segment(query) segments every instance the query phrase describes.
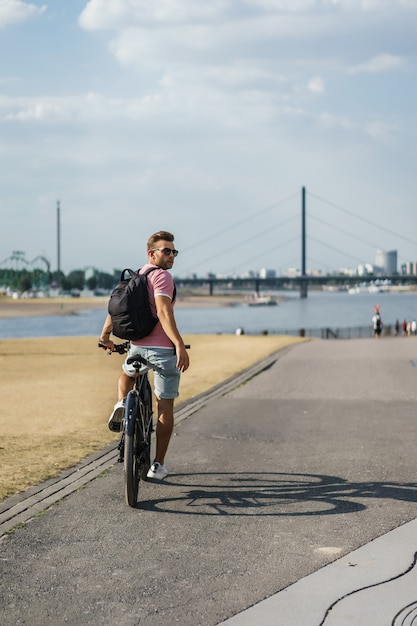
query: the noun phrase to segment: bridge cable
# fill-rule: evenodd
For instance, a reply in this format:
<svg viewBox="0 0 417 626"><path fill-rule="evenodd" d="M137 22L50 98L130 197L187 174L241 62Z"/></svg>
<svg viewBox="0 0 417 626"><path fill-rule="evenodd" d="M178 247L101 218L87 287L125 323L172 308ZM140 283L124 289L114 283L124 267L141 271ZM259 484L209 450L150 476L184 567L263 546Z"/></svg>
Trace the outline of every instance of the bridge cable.
<svg viewBox="0 0 417 626"><path fill-rule="evenodd" d="M296 235L296 236L292 238L287 240L282 244L276 244L280 246L280 250L286 246L287 245L293 242L293 241L300 240L300 235ZM261 253L253 257L249 258L250 259L245 258L245 262L248 263L258 259L259 258L264 254L263 250ZM231 271L232 270L226 270L226 274ZM271 229L268 229L269 233Z"/></svg>
<svg viewBox="0 0 417 626"><path fill-rule="evenodd" d="M313 215L309 211L308 217L321 223L335 230L351 237L375 249L381 248L381 246L374 243L361 238L356 235L338 227L317 217ZM338 251L345 255L342 249ZM397 255L401 258L406 259L400 255Z"/></svg>
<svg viewBox="0 0 417 626"><path fill-rule="evenodd" d="M252 241L258 237L264 235L281 226L298 218L300 216L295 215L280 222L274 226L270 227L266 230L264 230L254 235L253 234L248 238L238 243L233 246L229 246L224 250L209 257L193 265L193 268L203 264L212 259L223 255L230 251L235 249L239 247L249 241ZM263 250L262 254L265 252Z"/></svg>
<svg viewBox="0 0 417 626"><path fill-rule="evenodd" d="M223 234L260 215L280 205L297 196L300 192L297 192L281 200L277 201L270 205L246 217L241 220L234 223L228 227L221 230L207 237L184 249L184 252L187 252L200 245L205 242L210 241L218 236Z"/></svg>
<svg viewBox="0 0 417 626"><path fill-rule="evenodd" d="M340 253L341 251L340 249L332 246L310 235L309 239L318 243L329 249ZM343 252L344 255L348 256L354 260L362 263L366 263L363 259L356 257L346 252Z"/></svg>
<svg viewBox="0 0 417 626"><path fill-rule="evenodd" d="M351 237L365 244L373 247L374 249L380 247L380 246L372 242L370 242L357 236L350 232L340 228L313 215L309 211L308 217L334 229L335 230Z"/></svg>
<svg viewBox="0 0 417 626"><path fill-rule="evenodd" d="M417 245L417 242L403 235L397 233L385 227L381 226L377 223L371 221L348 210L309 192L310 196L341 211L362 221L385 232L398 237L413 244L413 245Z"/></svg>

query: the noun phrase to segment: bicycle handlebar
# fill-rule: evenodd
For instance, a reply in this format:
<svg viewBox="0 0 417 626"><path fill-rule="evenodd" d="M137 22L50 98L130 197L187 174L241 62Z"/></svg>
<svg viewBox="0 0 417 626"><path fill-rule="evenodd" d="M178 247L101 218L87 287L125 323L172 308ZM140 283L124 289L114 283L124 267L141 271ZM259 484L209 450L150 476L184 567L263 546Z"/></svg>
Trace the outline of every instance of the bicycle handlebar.
<svg viewBox="0 0 417 626"><path fill-rule="evenodd" d="M118 354L123 354L127 353L129 349L130 343L131 342L127 341L121 344L114 344L114 348L109 354L113 352L120 353ZM98 347L101 348L107 348L107 347L103 342L99 340L98 343ZM133 360L141 360L142 357L138 359L135 358L137 357L130 357L127 362L129 363L129 364L133 362ZM189 349L191 348L191 344L186 344L184 348Z"/></svg>
<svg viewBox="0 0 417 626"><path fill-rule="evenodd" d="M114 352L121 354L124 354L128 352L130 343L131 342L127 341L121 344L114 344L114 349L108 353L110 354ZM99 340L98 343L98 347L108 349L108 348L103 342Z"/></svg>

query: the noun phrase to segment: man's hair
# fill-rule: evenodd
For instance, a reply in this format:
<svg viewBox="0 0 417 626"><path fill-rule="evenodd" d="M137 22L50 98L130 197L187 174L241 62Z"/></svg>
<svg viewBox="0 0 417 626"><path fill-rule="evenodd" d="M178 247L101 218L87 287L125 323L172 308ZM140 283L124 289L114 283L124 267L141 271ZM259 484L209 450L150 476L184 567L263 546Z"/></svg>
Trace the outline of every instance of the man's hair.
<svg viewBox="0 0 417 626"><path fill-rule="evenodd" d="M147 249L148 251L155 247L155 245L158 241L165 240L163 241L173 242L174 240L174 236L172 233L165 231L157 231L159 232L155 233L149 237L147 244Z"/></svg>

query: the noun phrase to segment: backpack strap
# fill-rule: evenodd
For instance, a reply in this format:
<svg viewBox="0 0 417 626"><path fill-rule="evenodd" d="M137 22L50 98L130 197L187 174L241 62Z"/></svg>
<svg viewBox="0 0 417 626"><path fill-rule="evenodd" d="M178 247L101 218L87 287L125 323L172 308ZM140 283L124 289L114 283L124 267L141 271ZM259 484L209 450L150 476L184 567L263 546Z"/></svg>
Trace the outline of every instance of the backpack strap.
<svg viewBox="0 0 417 626"><path fill-rule="evenodd" d="M122 270L120 278L120 282L126 280L125 277L126 272L128 272L130 276L130 278L133 278L137 277L138 274L131 269L127 268L123 269L125 270Z"/></svg>

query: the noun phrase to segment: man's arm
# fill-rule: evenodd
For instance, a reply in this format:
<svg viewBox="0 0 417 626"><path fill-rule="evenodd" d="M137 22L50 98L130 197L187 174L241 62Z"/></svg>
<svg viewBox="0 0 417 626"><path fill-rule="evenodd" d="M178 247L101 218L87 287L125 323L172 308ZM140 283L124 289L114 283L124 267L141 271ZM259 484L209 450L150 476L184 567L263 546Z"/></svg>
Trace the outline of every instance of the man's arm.
<svg viewBox="0 0 417 626"><path fill-rule="evenodd" d="M183 372L187 370L189 366L189 357L182 338L177 328L170 298L168 296L158 295L155 298L157 316L161 324L164 331L174 345L175 347L177 358L177 366L180 371Z"/></svg>
<svg viewBox="0 0 417 626"><path fill-rule="evenodd" d="M105 320L100 336L100 340L99 340L102 345L103 349L108 349L112 351L114 348L114 341L110 340L110 336L112 331L112 322L110 314L108 314Z"/></svg>

